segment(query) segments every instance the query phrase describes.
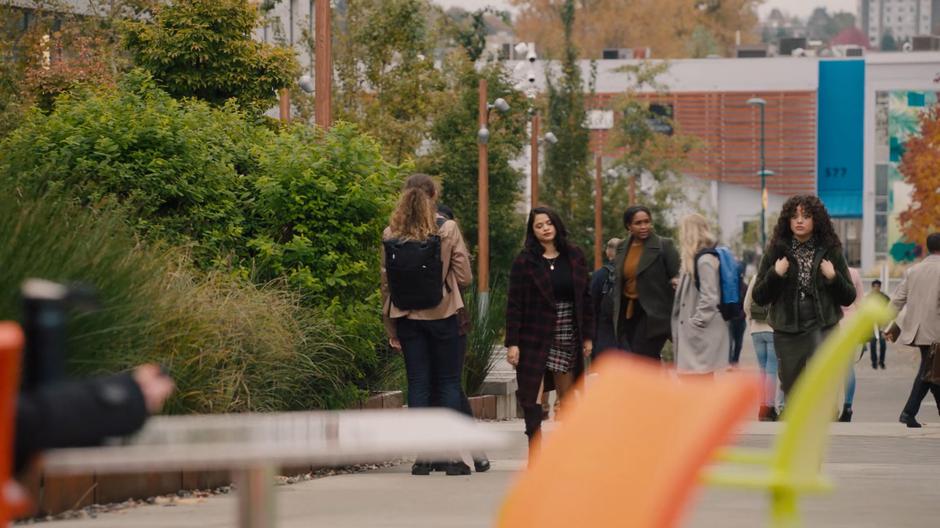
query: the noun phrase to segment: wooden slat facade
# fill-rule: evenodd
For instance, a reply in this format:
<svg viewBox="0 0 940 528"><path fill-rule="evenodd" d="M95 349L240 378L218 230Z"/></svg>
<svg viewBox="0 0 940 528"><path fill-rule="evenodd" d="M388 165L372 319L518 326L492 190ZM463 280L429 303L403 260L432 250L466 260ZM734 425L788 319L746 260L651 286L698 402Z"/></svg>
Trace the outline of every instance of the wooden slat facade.
<svg viewBox="0 0 940 528"><path fill-rule="evenodd" d="M778 194L814 193L816 188L817 116L817 95L815 91L788 91L744 93L720 92L691 92L643 95L647 100L672 105L676 132L692 135L700 139L703 145L691 153L692 166L685 173L699 178L758 188L760 123L759 110L745 104L750 97L761 97L767 101L765 120L765 147L766 169L774 171L775 176L768 178L768 191ZM610 109L621 94L597 94L590 107ZM614 155L608 143L608 130L593 130L592 135L592 148L602 145L606 153ZM620 116L615 112L615 121Z"/></svg>

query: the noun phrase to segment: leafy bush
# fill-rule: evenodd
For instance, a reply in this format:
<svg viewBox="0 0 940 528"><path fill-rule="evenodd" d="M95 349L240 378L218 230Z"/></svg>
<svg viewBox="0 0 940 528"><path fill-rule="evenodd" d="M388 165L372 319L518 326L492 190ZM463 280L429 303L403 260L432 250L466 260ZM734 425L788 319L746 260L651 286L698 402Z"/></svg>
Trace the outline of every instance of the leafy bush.
<svg viewBox="0 0 940 528"><path fill-rule="evenodd" d="M159 89L148 75L139 71L129 74L116 92L63 96L48 117L34 111L26 122L7 138L0 149L0 178L16 181L20 191L35 197L51 189L63 189L82 204L118 203L130 209L136 230L152 239L164 239L177 243L196 242L196 257L202 262L241 245L245 203L250 197L247 175L253 167L252 145L265 143L271 134L267 129L249 124L233 106L217 110L199 101L178 102Z"/></svg>
<svg viewBox="0 0 940 528"><path fill-rule="evenodd" d="M288 128L259 150L254 235L248 244L256 279L262 281L283 277L302 295L305 304L321 306L349 338L349 345L355 352L357 370L361 373L364 388L384 390L383 382L397 378L398 370L389 371L383 358L387 348L381 323L379 280L381 233L388 220L405 170L384 162L378 145L350 124L338 123L327 132L302 126Z"/></svg>
<svg viewBox="0 0 940 528"><path fill-rule="evenodd" d="M259 151L256 187L257 235L249 242L261 280L284 276L312 302L325 305L338 301L364 300L377 291L379 280L379 261L382 230L387 223L402 176L402 170L383 161L378 145L351 125L338 123L328 132L297 125L278 135Z"/></svg>
<svg viewBox="0 0 940 528"><path fill-rule="evenodd" d="M49 197L15 203L10 192L3 192L0 207L0 261L4 262L4 273L0 274L0 319L18 319L17 288L26 277L41 277L59 281L79 281L94 286L100 294L101 311L73 315L69 329L68 354L70 372L77 375L119 371L145 361L157 361L169 367L179 389L169 403L170 412L214 412L287 410L345 406L359 397L352 354L329 320L314 310L302 307L296 297L273 284L257 286L217 272L205 274L192 268L178 250L148 246L136 240L122 217L113 211L93 211Z"/></svg>
<svg viewBox="0 0 940 528"><path fill-rule="evenodd" d="M252 39L251 34L259 24L261 15L255 3L242 0L188 0L169 3L155 8L154 18L127 22L127 44L134 57L135 63L147 69L174 97L195 97L221 106L232 98L239 107L254 114L260 114L275 105L275 90L289 86L299 73L299 66L292 49L259 42Z"/></svg>

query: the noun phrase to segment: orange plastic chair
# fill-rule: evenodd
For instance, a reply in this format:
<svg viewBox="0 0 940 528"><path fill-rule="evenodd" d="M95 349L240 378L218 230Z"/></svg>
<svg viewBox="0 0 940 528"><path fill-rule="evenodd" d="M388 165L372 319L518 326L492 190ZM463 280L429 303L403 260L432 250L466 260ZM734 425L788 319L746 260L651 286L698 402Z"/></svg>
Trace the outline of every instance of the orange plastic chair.
<svg viewBox="0 0 940 528"><path fill-rule="evenodd" d="M14 519L29 513L31 505L23 488L12 478L14 453L13 448L16 405L20 380L21 357L24 340L22 331L18 324L10 322L0 322L0 527L5 527Z"/></svg>
<svg viewBox="0 0 940 528"><path fill-rule="evenodd" d="M642 359L609 354L596 363L597 376L590 380L581 399L564 406L559 426L545 435L541 451L532 466L518 477L499 513L498 527L600 527L661 528L676 526L697 484L700 471L712 458L716 450L728 440L734 428L757 404L760 392L759 379L745 374L730 374L714 380L676 380L659 365Z"/></svg>

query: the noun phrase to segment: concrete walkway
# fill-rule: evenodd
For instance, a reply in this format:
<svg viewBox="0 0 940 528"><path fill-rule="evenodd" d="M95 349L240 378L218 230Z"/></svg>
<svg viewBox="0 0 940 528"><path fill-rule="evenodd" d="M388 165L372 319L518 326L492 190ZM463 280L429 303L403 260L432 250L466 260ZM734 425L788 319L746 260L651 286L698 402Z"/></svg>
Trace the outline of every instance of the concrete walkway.
<svg viewBox="0 0 940 528"><path fill-rule="evenodd" d="M918 419L928 423L921 429L909 429L896 421L913 379L916 350L892 346L888 358L888 370L873 371L866 357L855 366L858 378L854 423L833 423L831 445L825 469L838 483L833 495L803 501L807 526L868 528L935 526L940 518L940 422L931 397L926 399ZM277 488L279 526L287 528L315 526L346 527L489 527L515 472L523 467L527 448L520 421L489 423L485 426L512 439L511 448L490 454L494 466L489 472L465 477L447 477L442 474L420 477L410 476L410 463L366 473L330 477ZM185 499L173 505L144 506L101 515L96 519L54 522L64 528L205 528L235 526L235 503L233 495L203 499ZM766 525L767 499L761 494L703 489L690 506L683 527L752 527ZM780 424L750 422L738 442L743 445L767 446ZM745 364L753 362L749 343L742 354Z"/></svg>

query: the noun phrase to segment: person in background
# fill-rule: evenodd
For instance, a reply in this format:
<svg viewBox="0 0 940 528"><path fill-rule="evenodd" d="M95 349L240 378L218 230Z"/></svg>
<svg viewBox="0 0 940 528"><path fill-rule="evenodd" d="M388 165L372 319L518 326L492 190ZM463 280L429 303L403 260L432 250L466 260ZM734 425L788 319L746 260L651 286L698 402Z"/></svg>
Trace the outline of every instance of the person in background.
<svg viewBox="0 0 940 528"><path fill-rule="evenodd" d="M727 324L730 337L729 356L729 364L732 368L738 366L741 351L743 346L743 339L747 324L746 318L742 309L731 319L727 321ZM743 261L737 262L738 268L738 273L739 291L743 293L746 289L746 284L744 280L745 265Z"/></svg>
<svg viewBox="0 0 940 528"><path fill-rule="evenodd" d="M467 336L470 330L470 317L466 306L458 310L457 314L459 325L459 334L461 338L464 358L466 356L467 344ZM491 466L490 462L485 453L474 453L472 457L474 465L474 470L479 473L488 471ZM452 220L456 222L456 218L452 209L441 203L437 203L437 221L440 223L447 220ZM468 398L462 386L461 385L460 402L460 411L469 417L474 418L473 411ZM447 464L438 463L433 465L433 469L439 471L446 471ZM440 402L435 401L431 403L435 406L439 406ZM429 187L425 186L426 191L433 190L433 186ZM432 394L439 392L432 389ZM463 291L460 296L463 298Z"/></svg>
<svg viewBox="0 0 940 528"><path fill-rule="evenodd" d="M926 246L929 253L927 257L907 270L903 279L892 295L891 305L900 312L905 307L905 312L896 320L899 333L892 331L888 337L892 342L897 341L904 345L918 347L921 355L921 362L907 402L899 418L900 422L912 428L922 427L916 418L921 402L931 391L940 412L940 385L929 383L923 379L928 365L927 360L930 347L940 343L940 232L934 232L927 237Z"/></svg>
<svg viewBox="0 0 940 528"><path fill-rule="evenodd" d="M841 307L854 303L856 295L842 251L842 244L835 232L831 219L824 205L816 195L797 195L788 199L784 204L771 240L760 263L753 294L753 302L770 306L768 323L774 330L774 346L778 361L778 372L783 392L787 396L810 358L826 336L842 317Z"/></svg>
<svg viewBox="0 0 940 528"><path fill-rule="evenodd" d="M872 367L874 369L880 368L885 370L886 342L883 330L878 327L874 327L872 339L869 342L869 349ZM876 279L872 282L871 289L868 296L881 299L886 302L890 302L890 298L881 291L882 282Z"/></svg>
<svg viewBox="0 0 940 528"><path fill-rule="evenodd" d="M853 405L856 386L856 375L854 370L855 364L854 361L850 366L846 380L844 390L843 408L839 416L838 421L843 422L850 422L853 414ZM855 301L851 305L843 307L843 321L847 320L850 315L852 315L861 303L862 293L864 288L858 268L849 268L849 271L853 286L857 293Z"/></svg>
<svg viewBox="0 0 940 528"><path fill-rule="evenodd" d="M517 369L517 398L524 412L525 433L529 440L531 461L543 418L541 403L544 391L554 387L563 403L569 395L576 379L583 371L582 355L589 358L593 349L592 335L594 328L587 263L582 250L568 242L566 229L557 213L545 206L531 209L526 228L525 247L513 262L510 274L506 316L506 333L507 361Z"/></svg>
<svg viewBox="0 0 940 528"><path fill-rule="evenodd" d="M753 291L756 280L756 275L749 283L743 305L743 310L750 327L750 331L757 361L763 378L763 397L758 416L759 421L776 421L778 417L778 405L776 400L778 380L777 370L777 359L774 347L773 336L773 328L767 323L768 313L768 307L753 303Z"/></svg>
<svg viewBox="0 0 940 528"><path fill-rule="evenodd" d="M628 230L628 238L618 247L615 264L617 278L613 289L620 294L614 294L610 311L604 315L612 326L619 348L660 361L662 349L667 339L671 338L671 318L679 271L679 254L672 239L658 236L654 231L652 214L649 208L641 205L628 207L623 216L624 227Z"/></svg>
<svg viewBox="0 0 940 528"><path fill-rule="evenodd" d="M721 289L718 256L707 251L715 247L716 241L705 218L698 214L690 214L680 219L679 230L680 253L681 259L679 285L675 295L671 317L672 339L677 373L681 376L713 376L716 371L724 370L728 366L729 334L727 325L718 309Z"/></svg>
<svg viewBox="0 0 940 528"><path fill-rule="evenodd" d="M607 261L602 267L594 271L591 277L591 298L595 315L594 351L596 356L608 349L617 349L617 341L613 331L613 326L610 316L606 321L599 317L601 310L601 304L605 302L610 303L609 294L613 289L616 283L616 277L615 260L618 247L623 241L619 238L611 238L606 245L605 254Z"/></svg>
<svg viewBox="0 0 940 528"><path fill-rule="evenodd" d="M460 412L462 371L465 337L461 335L457 312L463 305L460 289L470 285L472 278L468 251L456 222L449 220L437 224L437 200L440 194L437 185L429 175L414 174L409 177L382 237L383 241L440 243L441 280L431 277L440 287L440 291L421 290L422 284L395 284L388 274L385 250L381 254L381 290L383 298L383 319L390 346L403 352L408 383L408 404L410 408L430 407L433 402ZM428 308L404 308L397 306L393 298L397 295L408 299L428 297L428 293L441 300ZM449 460L446 466L447 475L467 475L471 469L462 460ZM412 475L429 475L432 469L432 462L418 459L412 467Z"/></svg>

